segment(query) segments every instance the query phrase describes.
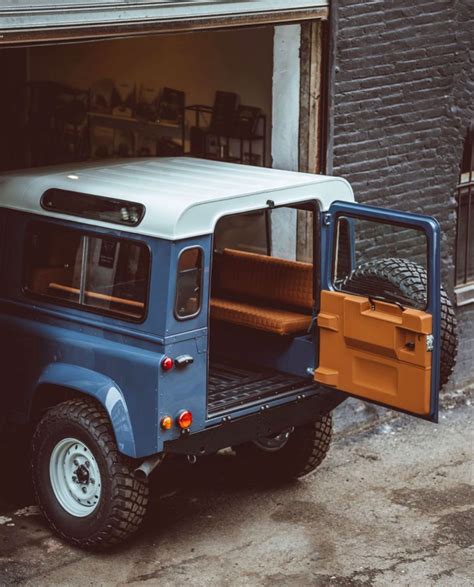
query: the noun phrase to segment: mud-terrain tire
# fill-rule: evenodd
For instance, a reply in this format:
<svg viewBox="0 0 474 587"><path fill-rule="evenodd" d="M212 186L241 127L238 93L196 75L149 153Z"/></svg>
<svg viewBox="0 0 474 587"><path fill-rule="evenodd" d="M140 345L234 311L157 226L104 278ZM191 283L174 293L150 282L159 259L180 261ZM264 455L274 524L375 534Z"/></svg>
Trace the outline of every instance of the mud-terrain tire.
<svg viewBox="0 0 474 587"><path fill-rule="evenodd" d="M119 453L107 414L99 404L90 399L73 399L60 404L48 410L36 428L33 438L32 451L32 473L34 489L39 506L53 530L63 539L78 547L88 549L103 549L121 543L138 529L145 515L148 501L148 484L133 477L133 461Z"/></svg>
<svg viewBox="0 0 474 587"><path fill-rule="evenodd" d="M425 269L419 265L404 259L394 258L389 258L380 260L368 262L357 267L344 281L342 285L342 290L364 295L378 296L403 304L408 304L420 309L425 308L426 300L427 274ZM453 308L445 290L441 286L441 333L440 374L440 388L446 384L455 366L457 350L457 322Z"/></svg>
<svg viewBox="0 0 474 587"><path fill-rule="evenodd" d="M295 428L288 434L286 442L280 448L268 450L262 447L261 441L249 442L233 447L238 457L249 470L264 479L284 480L303 477L316 469L322 462L328 453L332 436L332 415L327 414L312 422Z"/></svg>

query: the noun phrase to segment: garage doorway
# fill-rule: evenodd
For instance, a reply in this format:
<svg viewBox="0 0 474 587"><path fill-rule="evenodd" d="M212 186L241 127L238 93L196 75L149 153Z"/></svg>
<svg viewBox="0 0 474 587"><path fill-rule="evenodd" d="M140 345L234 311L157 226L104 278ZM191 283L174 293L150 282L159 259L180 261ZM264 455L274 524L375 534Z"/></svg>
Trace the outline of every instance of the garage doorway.
<svg viewBox="0 0 474 587"><path fill-rule="evenodd" d="M57 44L60 28L41 38L41 45L29 39L27 47L17 39L11 48L0 49L0 66L5 84L0 99L0 171L56 164L121 157L197 156L247 164L318 173L324 170L324 82L326 3L289 3L294 9L255 12L258 2L250 3L254 12L240 13L236 7L234 16L211 21L185 20L156 24L154 34L146 34L146 28L127 29L131 38L110 38L112 29L99 34L98 29L82 30L82 37L71 28L60 30L71 35L68 43ZM281 225L281 238L274 248L290 258L304 258L311 246L308 237L313 229L293 211L290 217L275 218ZM215 115L220 104L220 115Z"/></svg>

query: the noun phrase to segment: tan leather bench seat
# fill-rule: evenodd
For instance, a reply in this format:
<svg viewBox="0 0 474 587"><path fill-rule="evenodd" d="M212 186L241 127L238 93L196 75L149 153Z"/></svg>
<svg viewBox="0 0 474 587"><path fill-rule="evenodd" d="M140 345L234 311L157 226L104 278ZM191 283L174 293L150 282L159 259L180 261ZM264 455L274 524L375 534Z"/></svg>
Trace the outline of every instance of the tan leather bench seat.
<svg viewBox="0 0 474 587"><path fill-rule="evenodd" d="M225 249L222 254L215 269L218 276L215 286L215 294L211 299L211 318L246 327L281 335L293 335L307 331L311 323L313 299L313 269L311 264L281 259L253 253Z"/></svg>
<svg viewBox="0 0 474 587"><path fill-rule="evenodd" d="M258 306L251 304L217 298L211 299L211 314L212 318L243 326L281 335L287 335L296 334L300 332L307 331L311 323L311 316L289 311Z"/></svg>

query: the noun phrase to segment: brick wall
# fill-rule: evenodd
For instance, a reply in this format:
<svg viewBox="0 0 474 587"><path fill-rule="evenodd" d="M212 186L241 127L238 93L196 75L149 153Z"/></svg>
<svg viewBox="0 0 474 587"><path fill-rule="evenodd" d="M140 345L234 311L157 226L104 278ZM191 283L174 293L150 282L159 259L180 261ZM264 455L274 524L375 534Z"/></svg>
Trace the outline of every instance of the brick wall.
<svg viewBox="0 0 474 587"><path fill-rule="evenodd" d="M443 281L452 299L454 280L455 196L464 137L470 119L473 115L474 74L472 38L474 27L474 3L470 0L446 0L399 2L388 0L369 0L362 2L339 0L333 3L338 26L336 58L335 99L334 173L346 177L352 184L359 202L433 215L440 222L442 230L442 271ZM474 384L474 303L457 310L461 338L457 367L451 385L461 387Z"/></svg>

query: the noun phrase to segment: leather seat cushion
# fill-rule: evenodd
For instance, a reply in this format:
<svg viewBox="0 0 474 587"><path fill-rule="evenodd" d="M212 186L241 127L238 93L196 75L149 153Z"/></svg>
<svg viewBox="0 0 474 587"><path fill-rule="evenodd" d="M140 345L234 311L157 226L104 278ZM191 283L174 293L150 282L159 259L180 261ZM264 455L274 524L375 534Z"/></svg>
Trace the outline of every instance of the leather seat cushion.
<svg viewBox="0 0 474 587"><path fill-rule="evenodd" d="M211 318L224 321L238 325L281 335L288 335L295 334L307 331L311 323L311 316L291 311L258 306L251 304L219 298L212 298L211 303Z"/></svg>

